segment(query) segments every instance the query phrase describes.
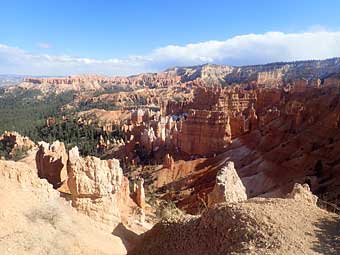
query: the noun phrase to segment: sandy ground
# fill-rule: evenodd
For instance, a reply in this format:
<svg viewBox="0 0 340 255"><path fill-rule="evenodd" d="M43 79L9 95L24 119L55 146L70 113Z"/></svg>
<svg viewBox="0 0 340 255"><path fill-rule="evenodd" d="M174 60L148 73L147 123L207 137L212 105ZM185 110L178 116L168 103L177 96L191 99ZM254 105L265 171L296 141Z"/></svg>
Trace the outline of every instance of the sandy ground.
<svg viewBox="0 0 340 255"><path fill-rule="evenodd" d="M57 192L50 187L45 180L36 179L34 171L28 168L26 164L0 161L0 254L5 255L14 254L19 255L23 254L42 255L47 254L51 255L102 254L126 254L126 249L121 239L109 232L103 231L93 222L87 217L75 211L64 199L60 198Z"/></svg>
<svg viewBox="0 0 340 255"><path fill-rule="evenodd" d="M155 225L153 229L145 233L143 241L129 254L134 255L158 254L162 255L173 254L203 254L286 254L290 255L301 254L311 255L320 254L340 254L340 216L321 209L314 205L291 199L263 199L253 199L237 204L222 204L212 209L205 211L202 216L186 216L178 219L174 218L163 221Z"/></svg>

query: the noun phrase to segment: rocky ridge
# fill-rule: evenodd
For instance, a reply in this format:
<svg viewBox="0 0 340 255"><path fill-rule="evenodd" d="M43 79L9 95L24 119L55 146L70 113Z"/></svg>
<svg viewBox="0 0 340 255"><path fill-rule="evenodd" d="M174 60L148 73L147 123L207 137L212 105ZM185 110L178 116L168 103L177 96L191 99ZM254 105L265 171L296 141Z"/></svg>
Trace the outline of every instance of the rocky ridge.
<svg viewBox="0 0 340 255"><path fill-rule="evenodd" d="M130 197L129 182L124 175L117 159L104 160L91 156L84 158L80 157L77 146L67 152L63 143L56 141L50 145L46 143L42 142L36 155L36 163L39 177L45 179L61 192L71 199L73 207L110 229L114 227L122 221L121 215L121 211L127 211L130 207L134 207L133 203Z"/></svg>
<svg viewBox="0 0 340 255"><path fill-rule="evenodd" d="M197 79L201 79L209 84L219 83L224 84L246 83L255 82L255 83L270 86L275 86L287 83L293 80L302 79L313 80L326 78L331 75L340 72L340 58L330 58L332 59L320 60L313 60L289 62L269 63L270 64L247 66L231 66L207 64L198 66L188 67L178 67L166 70L169 72L181 76L181 82L191 81Z"/></svg>
<svg viewBox="0 0 340 255"><path fill-rule="evenodd" d="M198 66L186 67L177 67L156 73L147 73L126 77L110 77L94 75L83 75L63 77L55 77L41 78L27 77L18 87L22 89L28 89L39 90L45 93L61 93L67 91L76 91L80 92L101 91L112 88L117 87L133 89L144 88L164 88L181 86L183 84L190 86L200 84L204 84L208 86L215 84L223 85L230 84L247 84L251 83L273 87L280 86L288 83L293 80L302 79L313 80L324 79L340 72L340 62L339 58L331 58L333 59L301 61L283 63L271 63L262 65L244 66L239 67L222 65L207 64ZM12 91L14 86L9 86L7 90Z"/></svg>
<svg viewBox="0 0 340 255"><path fill-rule="evenodd" d="M315 200L308 190L297 185L292 192L291 198L281 199L263 199L257 198L238 203L223 203L211 209L206 210L201 216L195 216L171 217L160 222L143 235L143 239L130 254L259 254L318 254L326 252L328 254L337 254L340 247L340 239L336 233L339 226L339 216L325 211L316 206Z"/></svg>
<svg viewBox="0 0 340 255"><path fill-rule="evenodd" d="M2 191L0 195L0 253L5 255L16 254L39 254L43 255L52 254L73 254L77 255L84 254L126 254L126 249L120 238L102 230L97 227L98 224L92 221L87 217L79 213L74 209L70 205L64 198L60 198L60 194L44 179L39 178L35 169L22 162L6 161L0 160L0 184Z"/></svg>

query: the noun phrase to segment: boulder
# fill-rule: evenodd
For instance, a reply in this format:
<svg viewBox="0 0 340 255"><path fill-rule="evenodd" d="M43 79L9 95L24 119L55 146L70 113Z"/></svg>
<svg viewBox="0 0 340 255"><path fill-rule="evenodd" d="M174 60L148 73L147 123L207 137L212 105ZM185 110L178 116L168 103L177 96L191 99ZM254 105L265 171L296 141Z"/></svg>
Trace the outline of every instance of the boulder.
<svg viewBox="0 0 340 255"><path fill-rule="evenodd" d="M230 203L236 203L247 199L246 190L234 167L234 162L228 161L224 167L217 173L216 179L216 183L214 187L212 192L208 194L208 206L211 207L216 204L225 202Z"/></svg>

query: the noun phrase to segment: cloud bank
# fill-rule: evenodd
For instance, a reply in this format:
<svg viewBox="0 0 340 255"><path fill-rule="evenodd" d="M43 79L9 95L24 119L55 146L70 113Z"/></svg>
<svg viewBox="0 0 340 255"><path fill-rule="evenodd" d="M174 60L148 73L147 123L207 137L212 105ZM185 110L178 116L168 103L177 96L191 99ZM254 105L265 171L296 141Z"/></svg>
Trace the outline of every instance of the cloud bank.
<svg viewBox="0 0 340 255"><path fill-rule="evenodd" d="M340 31L310 31L312 32L295 33L269 32L262 34L249 34L236 36L223 41L209 41L197 43L193 43L182 46L176 45L171 45L155 49L149 53L141 56L129 56L125 58L114 58L103 60L90 58L61 55L33 54L22 49L0 44L0 73L6 73L40 75L67 75L85 73L95 73L109 75L129 75L144 72L159 71L174 66L184 66L208 63L235 65L241 65L260 64L279 61L289 61L311 59L322 59L340 56Z"/></svg>

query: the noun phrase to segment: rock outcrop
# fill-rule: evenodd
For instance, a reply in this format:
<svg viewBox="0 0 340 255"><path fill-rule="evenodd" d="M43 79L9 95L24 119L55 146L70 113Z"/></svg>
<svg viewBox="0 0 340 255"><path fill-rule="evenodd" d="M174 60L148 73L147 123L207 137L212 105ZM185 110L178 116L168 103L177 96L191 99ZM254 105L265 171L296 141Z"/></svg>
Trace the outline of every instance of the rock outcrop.
<svg viewBox="0 0 340 255"><path fill-rule="evenodd" d="M145 207L145 197L144 184L144 180L143 178L139 178L137 181L136 192L135 196L136 203L140 208L144 209Z"/></svg>
<svg viewBox="0 0 340 255"><path fill-rule="evenodd" d="M235 169L234 162L228 161L224 167L217 173L216 179L216 183L212 192L208 194L208 206L211 207L216 204L224 202L231 203L235 203L246 200L247 196L245 188Z"/></svg>
<svg viewBox="0 0 340 255"><path fill-rule="evenodd" d="M67 154L63 143L56 141L50 145L44 142L40 143L38 152L36 154L36 163L39 177L45 179L66 196L70 196L73 206L79 211L87 215L104 226L111 229L116 225L121 222L121 213L124 209L128 211L136 206L132 201L130 197L129 182L127 178L123 176L123 172L117 159L104 160L91 156L83 158L79 154L78 148L74 147Z"/></svg>
<svg viewBox="0 0 340 255"><path fill-rule="evenodd" d="M187 119L182 122L182 127L179 131L178 146L182 151L188 154L198 154L202 155L220 152L230 144L231 140L231 133L229 121L229 116L221 111L194 110L190 110Z"/></svg>
<svg viewBox="0 0 340 255"><path fill-rule="evenodd" d="M67 191L67 183L66 183L68 175L67 172L67 164L68 156L65 147L64 143L56 141L51 144L44 142L39 142L39 149L36 155L36 164L38 172L39 177L42 178L47 179L48 182L52 184L54 188L59 188L63 191Z"/></svg>
<svg viewBox="0 0 340 255"><path fill-rule="evenodd" d="M52 199L59 197L59 193L45 180L38 178L36 170L25 163L21 162L17 162L4 160L0 160L0 183L4 184L9 183L16 184L25 189L26 188L30 190L36 190L34 193L39 196L45 200ZM41 191L41 194L38 192Z"/></svg>
<svg viewBox="0 0 340 255"><path fill-rule="evenodd" d="M115 159L109 160L101 160L98 158L91 156L81 158L77 147L75 147L69 151L68 170L68 185L71 195L73 207L94 219L112 228L120 222L120 208L124 198L129 194L121 194L122 191L129 193L127 186L128 184L119 165L119 161Z"/></svg>
<svg viewBox="0 0 340 255"><path fill-rule="evenodd" d="M178 254L249 254L267 254L271 255L282 254L294 255L299 254L309 254L314 255L322 253L337 254L339 244L337 230L340 226L340 216L319 208L314 204L310 203L310 194L306 196L296 197L292 199L256 198L234 204L224 203L209 209L199 216L186 215L181 217L171 217L163 220L157 224L149 231L142 235L143 239L129 254L136 255L153 254L157 255ZM302 191L307 194L308 190Z"/></svg>
<svg viewBox="0 0 340 255"><path fill-rule="evenodd" d="M18 132L12 131L5 131L0 137L0 143L2 143L2 147L6 149L5 150L9 152L8 157L11 158L15 157L18 152L24 152L29 150L35 147L35 143L28 138L28 137L20 135Z"/></svg>
<svg viewBox="0 0 340 255"><path fill-rule="evenodd" d="M167 153L164 158L163 163L163 167L166 168L167 168L172 171L173 170L174 160L172 156L171 156Z"/></svg>
<svg viewBox="0 0 340 255"><path fill-rule="evenodd" d="M131 119L131 112L129 111L121 110L117 110L107 111L103 109L92 109L87 111L79 112L78 114L78 118L77 122L80 124L91 125L95 124L99 127L100 127L105 131L112 132L112 127L116 125L119 125L128 120Z"/></svg>
<svg viewBox="0 0 340 255"><path fill-rule="evenodd" d="M316 206L317 204L318 197L312 194L311 192L308 184L302 184L304 185L299 184L295 184L292 191L287 195L287 198L289 198L299 201L312 204L312 205Z"/></svg>
<svg viewBox="0 0 340 255"><path fill-rule="evenodd" d="M208 107L207 101L214 102L209 108L217 110L221 107L229 115L232 142L225 146L221 146L221 152L214 153L214 147L220 140L214 143L215 139L221 138L222 133L212 132L217 124L208 126L201 117L201 122L182 114L176 122L178 138L178 149L170 152L177 157L171 173L166 169L151 173L156 180L159 191L173 186L177 192L172 198L179 208L191 213L199 212L203 202L207 202L207 195L214 189L216 173L224 166L226 160L234 161L239 177L246 188L247 198L260 197L285 197L293 187L294 183L308 183L314 194L331 203L338 203L340 196L340 162L338 156L340 152L340 114L339 83L334 77L327 82L327 86L310 85L310 81L301 80L291 81L292 85L282 88L249 88L251 92L235 87L228 92L214 88L208 89L199 89L189 106L194 107L193 103L197 95L200 99L205 93L207 100L202 99L196 108L204 108ZM242 98L242 111L236 111L223 102L230 94L232 98ZM201 152L206 148L205 157L191 154L188 158L183 152ZM200 138L199 133L202 128L207 128L206 137ZM207 144L202 147L198 140L210 141L214 145ZM213 90L219 95L223 95L222 99L215 99ZM193 109L193 112L210 111Z"/></svg>
<svg viewBox="0 0 340 255"><path fill-rule="evenodd" d="M60 193L49 184L46 179L40 179L35 168L21 162L7 161L0 160L0 185L1 189L0 198L1 203L0 210L0 254L4 255L17 254L35 255L38 254L72 254L77 255L108 254L126 254L126 249L121 239L112 234L112 228L106 232L98 228L96 223L89 218L77 212L65 199L60 197Z"/></svg>

